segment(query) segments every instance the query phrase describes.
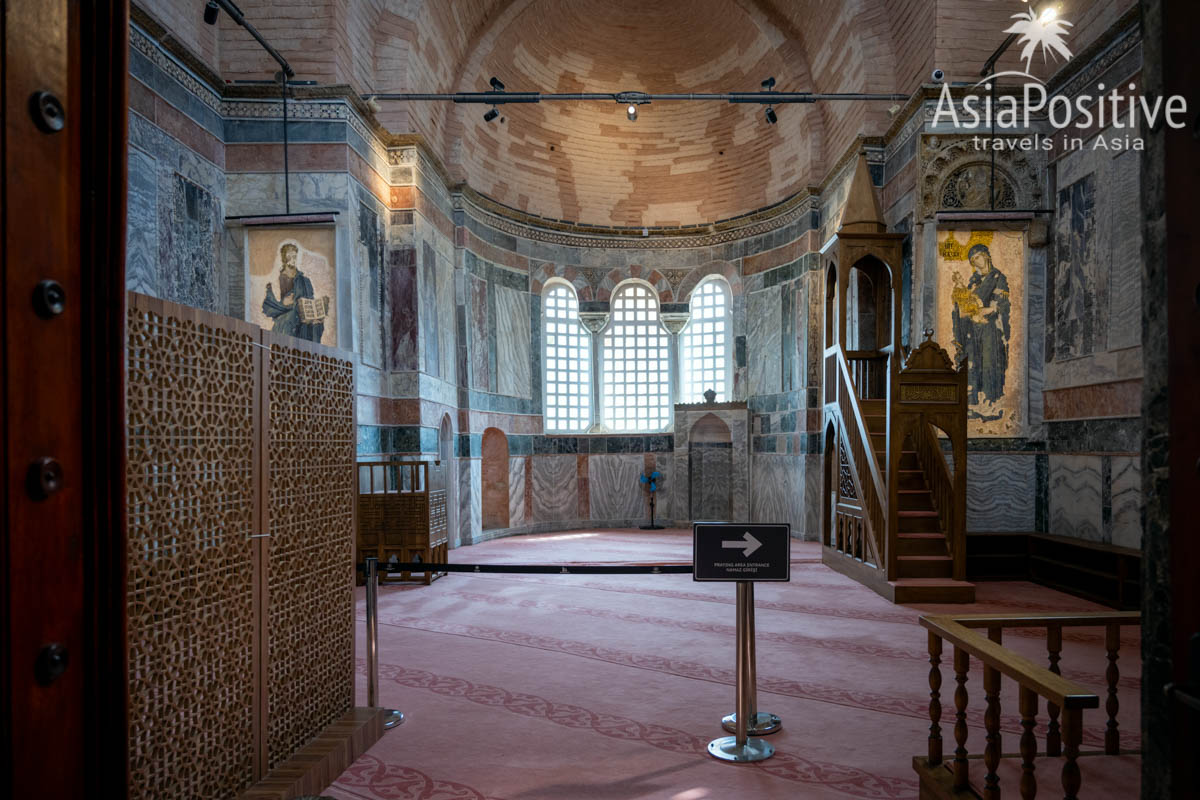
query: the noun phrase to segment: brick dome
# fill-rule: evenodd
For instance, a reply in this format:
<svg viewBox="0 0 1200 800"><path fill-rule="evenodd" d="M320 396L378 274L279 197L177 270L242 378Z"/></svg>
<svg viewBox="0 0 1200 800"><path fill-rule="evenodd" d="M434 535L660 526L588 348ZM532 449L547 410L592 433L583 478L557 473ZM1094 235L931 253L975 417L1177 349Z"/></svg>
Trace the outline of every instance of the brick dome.
<svg viewBox="0 0 1200 800"><path fill-rule="evenodd" d="M459 106L449 113L444 146L456 177L501 203L546 217L588 223L625 226L697 224L739 215L778 201L816 181L824 123L819 107L792 104L778 108L778 125L767 124L762 105L663 101L641 106L636 123L627 119L624 105L589 102L553 102L499 107L504 121L483 122L484 106ZM536 0L508 6L466 55L457 91L487 91L489 77L498 76L510 91L573 92L702 92L757 91L763 78L775 76L778 90L801 91L814 89L806 62L795 42L780 33L779 23L752 5L720 0L679 3L648 3L643 0Z"/></svg>

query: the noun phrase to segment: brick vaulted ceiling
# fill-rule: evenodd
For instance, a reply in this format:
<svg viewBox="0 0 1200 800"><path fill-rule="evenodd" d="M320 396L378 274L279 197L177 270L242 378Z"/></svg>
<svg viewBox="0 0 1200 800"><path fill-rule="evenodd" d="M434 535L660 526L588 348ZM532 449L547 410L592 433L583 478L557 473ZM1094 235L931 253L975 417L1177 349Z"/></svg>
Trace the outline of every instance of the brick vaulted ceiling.
<svg viewBox="0 0 1200 800"><path fill-rule="evenodd" d="M641 107L637 122L627 121L623 104L560 102L500 107L504 122L483 123L481 106L410 108L414 123L424 114L430 139L445 157L455 178L503 204L547 217L589 223L626 226L695 224L736 216L776 202L821 179L830 157L828 137L834 131L842 148L870 122L871 109L861 103L777 107L779 124L767 125L761 105L663 101ZM888 37L877 35L869 58L864 58L864 31L869 37L874 6L876 30L885 34L883 3L771 2L764 0L690 0L684 3L641 0L499 0L478 6L479 24L472 26L456 2L453 23L467 37L457 59L457 79L438 88L457 91L485 91L490 75L498 76L510 90L552 92L697 92L758 91L761 79L774 75L779 91L894 91ZM807 56L813 46L823 54L816 64ZM837 55L827 45L827 36L838 38Z"/></svg>
<svg viewBox="0 0 1200 800"><path fill-rule="evenodd" d="M756 91L763 77L775 76L779 91L912 93L937 65L952 80L975 80L983 60L999 44L1012 14L1026 7L1018 0L238 0L246 15L289 59L301 77L325 84L348 84L357 93L483 91L494 74L513 91L678 92ZM508 206L553 219L622 226L701 224L752 212L822 181L859 135L882 135L892 122L886 102L833 102L779 107L777 125L766 125L761 106L711 102L660 102L641 107L638 122L629 122L617 103L550 103L502 106L503 122L483 123L484 105L385 101L376 118L392 133L420 135L456 180ZM223 15L218 29L200 23L199 0L136 0L225 79L271 75L276 68L252 39ZM1076 53L1134 4L1134 0L1058 0L1063 15L1075 21L1072 38ZM1015 48L1001 68L1017 67Z"/></svg>

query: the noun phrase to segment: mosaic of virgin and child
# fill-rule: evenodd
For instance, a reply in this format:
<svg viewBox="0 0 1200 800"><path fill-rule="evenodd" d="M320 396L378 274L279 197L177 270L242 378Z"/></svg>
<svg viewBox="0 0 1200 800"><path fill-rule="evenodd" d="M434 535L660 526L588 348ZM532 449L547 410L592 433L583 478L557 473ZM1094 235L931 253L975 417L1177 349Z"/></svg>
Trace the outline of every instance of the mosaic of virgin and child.
<svg viewBox="0 0 1200 800"><path fill-rule="evenodd" d="M1008 366L1008 351L1011 335L1010 315L1011 311L1009 285L1006 276L993 264L990 250L986 244L976 244L968 250L967 259L972 268L972 273L964 286L958 271L954 272L952 296L953 301L952 322L955 342L967 357L969 394L968 398L972 417L988 421L998 420L1004 415L1000 405L1005 392L1005 378Z"/></svg>

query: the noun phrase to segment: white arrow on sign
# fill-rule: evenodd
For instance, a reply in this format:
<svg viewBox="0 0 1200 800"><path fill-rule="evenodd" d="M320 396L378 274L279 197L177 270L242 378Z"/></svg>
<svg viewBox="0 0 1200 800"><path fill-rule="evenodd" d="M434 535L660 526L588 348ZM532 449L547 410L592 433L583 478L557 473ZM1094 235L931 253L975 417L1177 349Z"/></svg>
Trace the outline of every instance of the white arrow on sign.
<svg viewBox="0 0 1200 800"><path fill-rule="evenodd" d="M743 556L748 557L763 544L748 532L745 532L742 540L722 541L722 548L729 549L743 549Z"/></svg>

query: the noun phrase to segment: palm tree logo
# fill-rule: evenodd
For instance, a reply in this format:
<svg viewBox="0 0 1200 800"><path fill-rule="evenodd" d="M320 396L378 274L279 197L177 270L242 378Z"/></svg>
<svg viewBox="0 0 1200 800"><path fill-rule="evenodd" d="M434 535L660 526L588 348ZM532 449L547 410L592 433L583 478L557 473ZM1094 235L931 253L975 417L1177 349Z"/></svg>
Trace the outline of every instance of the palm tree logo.
<svg viewBox="0 0 1200 800"><path fill-rule="evenodd" d="M1072 26L1071 22L1056 18L1053 8L1051 8L1044 11L1039 18L1032 9L1012 16L1019 21L1003 32L1018 35L1018 43L1025 43L1020 56L1025 62L1027 74L1031 71L1031 61L1039 45L1045 62L1046 52L1061 54L1068 61L1072 54L1063 41L1067 33L1066 28Z"/></svg>

